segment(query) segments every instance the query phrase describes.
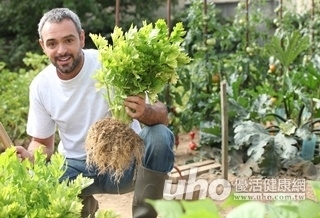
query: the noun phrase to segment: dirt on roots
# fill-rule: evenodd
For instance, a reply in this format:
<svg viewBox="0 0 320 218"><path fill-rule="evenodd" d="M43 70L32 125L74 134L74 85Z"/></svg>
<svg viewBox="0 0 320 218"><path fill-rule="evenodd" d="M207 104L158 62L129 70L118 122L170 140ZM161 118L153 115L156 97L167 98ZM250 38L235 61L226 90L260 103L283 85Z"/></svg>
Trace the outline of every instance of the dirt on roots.
<svg viewBox="0 0 320 218"><path fill-rule="evenodd" d="M89 130L86 138L87 162L89 166L96 166L100 174L109 173L117 182L122 177L125 170L129 168L133 160L137 166L142 164L142 157L144 150L143 140L134 131L130 126L110 117L105 117L105 118L93 124Z"/></svg>

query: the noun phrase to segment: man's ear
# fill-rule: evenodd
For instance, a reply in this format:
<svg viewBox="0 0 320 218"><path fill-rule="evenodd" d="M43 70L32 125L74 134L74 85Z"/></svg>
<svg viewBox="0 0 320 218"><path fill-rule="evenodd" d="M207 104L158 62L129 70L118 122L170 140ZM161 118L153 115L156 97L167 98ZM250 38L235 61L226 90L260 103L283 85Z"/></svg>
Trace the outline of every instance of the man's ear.
<svg viewBox="0 0 320 218"><path fill-rule="evenodd" d="M43 50L44 51L45 51L44 46L44 42L40 39L39 38L39 43L41 46Z"/></svg>
<svg viewBox="0 0 320 218"><path fill-rule="evenodd" d="M85 32L82 28L80 35L80 37L81 47L84 48L85 44Z"/></svg>

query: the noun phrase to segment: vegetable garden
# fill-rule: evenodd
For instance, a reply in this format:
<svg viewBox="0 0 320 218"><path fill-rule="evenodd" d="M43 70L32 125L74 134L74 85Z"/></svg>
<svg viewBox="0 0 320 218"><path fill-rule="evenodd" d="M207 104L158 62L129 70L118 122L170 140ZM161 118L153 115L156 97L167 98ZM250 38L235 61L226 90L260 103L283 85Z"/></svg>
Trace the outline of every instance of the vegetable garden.
<svg viewBox="0 0 320 218"><path fill-rule="evenodd" d="M281 162L303 157L304 159L316 161L318 144L317 136L319 120L319 98L320 94L319 83L319 35L317 34L320 23L319 18L319 12L314 1L310 10L301 14L295 13L284 6L282 0L274 10L273 16L263 14L261 10L266 2L262 1L253 2L245 1L240 1L236 8L236 13L234 19L230 20L222 18L214 4L205 4L207 1L195 1L190 5L185 22L189 31L185 38L185 46L193 59L192 63L181 69L178 85L170 88L170 96L165 98L168 102L175 101L171 104L172 126L174 132L189 131L194 127L198 127L202 133L198 149L205 147L219 148L221 141L221 120L219 82L223 80L227 82L229 129L229 138L230 150L247 151L248 156L246 160L252 158L257 162L264 160L267 164L269 158L274 159L273 165L265 164L271 169L263 169L264 175L275 176L279 170L271 170L279 168ZM313 141L312 149L306 151L303 145Z"/></svg>
<svg viewBox="0 0 320 218"><path fill-rule="evenodd" d="M200 134L199 144L192 143L192 148L199 152L193 160L209 159L219 160L220 156L222 134L221 129L221 107L220 82L225 81L227 86L229 158L237 161L229 161L229 171L237 176L261 176L268 178L283 175L302 177L311 180L319 180L319 174L317 167L320 161L320 52L320 0L312 0L310 9L297 13L285 5L283 0L279 0L272 13L265 13L264 8L269 1L256 1L242 0L236 5L234 16L226 17L222 15L216 4L209 3L205 0L193 0L184 13L176 17L170 11L171 1L168 1L168 14L167 23L182 22L186 30L183 45L193 61L178 68L179 80L174 84L168 83L163 89L159 97L168 107L170 119L170 127L176 136L176 146L179 146L179 135L197 129ZM27 144L28 140L25 131L28 108L28 85L32 79L47 63L47 59L42 55L28 53L24 60L26 67L18 72L10 72L2 62L0 69L0 113L1 121L15 144ZM320 214L318 202L308 200L300 202L276 202L267 207L262 203L250 202L242 208L260 207L265 212L254 216L265 217L266 212L271 217L279 217L279 213L291 217L316 217ZM181 208L181 213L174 217L220 217L216 209L204 212L205 208L212 206L212 201L178 202L175 208ZM319 188L318 182L311 182L319 201ZM160 206L160 211L170 211L170 207L165 204ZM203 211L188 210L192 203ZM291 171L298 166L303 166L296 172ZM230 213L230 217L237 217L236 212ZM246 217L254 217L249 212Z"/></svg>

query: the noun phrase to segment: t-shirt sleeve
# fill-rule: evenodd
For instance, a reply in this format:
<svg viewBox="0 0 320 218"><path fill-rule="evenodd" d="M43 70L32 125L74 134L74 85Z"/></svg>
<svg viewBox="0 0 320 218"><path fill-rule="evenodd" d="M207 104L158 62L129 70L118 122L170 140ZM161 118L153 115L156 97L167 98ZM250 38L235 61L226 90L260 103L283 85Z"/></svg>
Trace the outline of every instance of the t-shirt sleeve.
<svg viewBox="0 0 320 218"><path fill-rule="evenodd" d="M43 103L43 98L41 98L40 88L37 86L37 82L33 81L30 86L29 89L29 109L27 125L27 134L33 137L42 138L46 138L54 134L55 132L55 122L52 120L50 115L47 111Z"/></svg>

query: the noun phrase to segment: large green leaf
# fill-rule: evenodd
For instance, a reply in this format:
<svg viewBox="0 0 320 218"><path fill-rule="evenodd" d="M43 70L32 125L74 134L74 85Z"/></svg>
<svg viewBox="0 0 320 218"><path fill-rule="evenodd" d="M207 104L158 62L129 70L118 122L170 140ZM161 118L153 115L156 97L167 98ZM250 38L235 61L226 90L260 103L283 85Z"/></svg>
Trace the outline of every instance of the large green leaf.
<svg viewBox="0 0 320 218"><path fill-rule="evenodd" d="M253 158L254 161L260 161L260 160L262 156L265 152L265 146L269 145L275 148L273 145L274 145L274 139L272 136L264 135L255 135L251 137L251 146L248 148L247 155ZM277 149L273 149L274 152Z"/></svg>
<svg viewBox="0 0 320 218"><path fill-rule="evenodd" d="M317 202L307 199L308 200L301 201L299 205L298 210L300 217L302 217L315 218L320 217L320 206L319 202Z"/></svg>
<svg viewBox="0 0 320 218"><path fill-rule="evenodd" d="M158 213L158 214L160 217L173 218L181 218L183 214L183 208L181 204L177 201L158 200L156 200L146 199L146 202L151 204Z"/></svg>
<svg viewBox="0 0 320 218"><path fill-rule="evenodd" d="M219 212L216 206L212 200L210 199L205 199L193 201L184 201L186 200L179 201L157 200L155 200L147 199L146 202L150 203L155 209L160 217L171 218L191 218L195 217L212 218L220 218Z"/></svg>
<svg viewBox="0 0 320 218"><path fill-rule="evenodd" d="M270 218L280 218L278 217L285 218L301 218L298 216L298 212L297 205L298 207L298 202L286 201L277 201L272 204L270 204L267 206L267 210L268 216Z"/></svg>
<svg viewBox="0 0 320 218"><path fill-rule="evenodd" d="M280 123L279 126L282 133L286 135L293 135L295 132L297 128L296 124L291 120L289 120L284 123Z"/></svg>
<svg viewBox="0 0 320 218"><path fill-rule="evenodd" d="M279 149L281 149L281 151L279 154L281 158L286 159L291 159L297 155L298 149L294 145L298 144L297 143L296 139L292 137L288 137L280 132L275 136L274 140L275 146Z"/></svg>
<svg viewBox="0 0 320 218"><path fill-rule="evenodd" d="M308 48L309 44L309 40L308 37L303 36L302 37L300 32L297 30L292 32L289 36L285 37L282 39L275 36L271 39L271 42L266 44L265 47L267 51L271 56L275 56L284 66L288 68L292 62L296 59L299 54Z"/></svg>
<svg viewBox="0 0 320 218"><path fill-rule="evenodd" d="M235 145L233 146L237 149L243 147L250 147L248 151L248 155L254 154L256 158L254 160L258 160L263 152L263 150L259 152L260 148L264 147L269 140L271 140L272 136L270 136L268 132L261 124L250 121L244 121L235 127L234 132L235 134L234 139Z"/></svg>
<svg viewBox="0 0 320 218"><path fill-rule="evenodd" d="M204 200L192 201L181 201L181 205L182 204L185 211L185 215L182 217L185 218L199 217L208 218L216 218L220 217L219 214L219 212L216 206L213 201L214 200L208 199L202 199Z"/></svg>
<svg viewBox="0 0 320 218"><path fill-rule="evenodd" d="M261 168L261 174L264 176L276 176L279 172L281 166L280 161L279 155L281 152L279 148L280 147L275 146L275 143L268 143L264 148L264 152L262 155L262 159L261 164L260 162L258 166Z"/></svg>
<svg viewBox="0 0 320 218"><path fill-rule="evenodd" d="M263 203L256 201L252 201L243 204L237 207L232 210L227 214L226 218L240 218L238 217L245 218L264 218L266 214L266 207Z"/></svg>

